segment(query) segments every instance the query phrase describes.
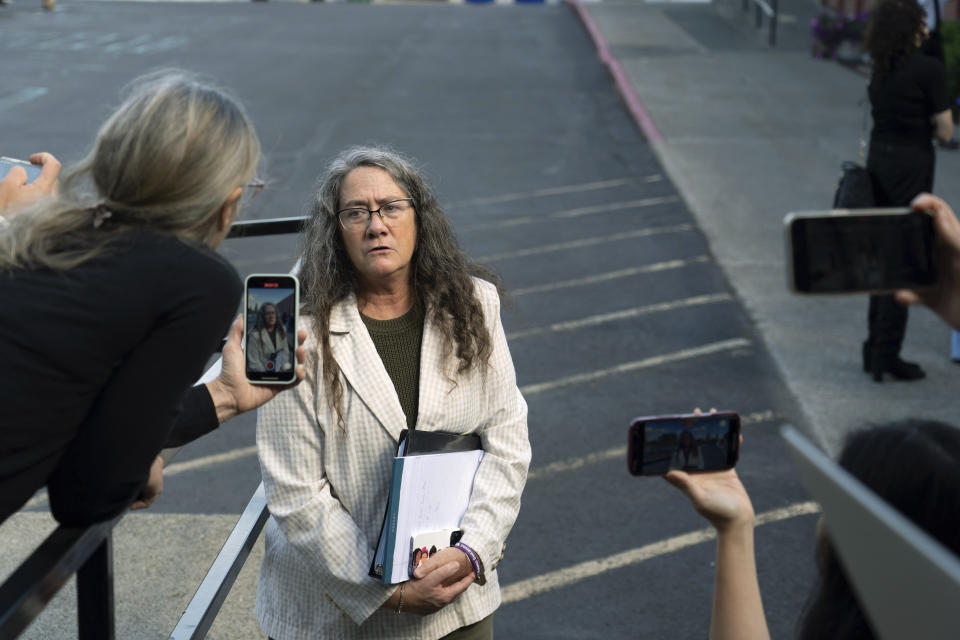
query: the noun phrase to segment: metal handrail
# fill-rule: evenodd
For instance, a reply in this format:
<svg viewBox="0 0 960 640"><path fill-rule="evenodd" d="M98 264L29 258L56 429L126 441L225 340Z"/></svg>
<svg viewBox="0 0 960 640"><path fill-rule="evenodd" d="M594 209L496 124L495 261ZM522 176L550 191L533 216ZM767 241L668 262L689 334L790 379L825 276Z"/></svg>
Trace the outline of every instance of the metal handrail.
<svg viewBox="0 0 960 640"><path fill-rule="evenodd" d="M112 531L122 515L111 520L86 527L57 527L8 578L0 587L0 639L15 638L33 621L73 574L77 572L78 610L78 637L84 640L91 638L114 639L113 608Z"/></svg>
<svg viewBox="0 0 960 640"><path fill-rule="evenodd" d="M262 482L253 495L244 511L169 637L170 640L193 640L204 638L220 609L259 536L269 515Z"/></svg>
<svg viewBox="0 0 960 640"><path fill-rule="evenodd" d="M237 221L232 225L227 235L227 239L297 233L301 232L310 217L288 217L263 220Z"/></svg>
<svg viewBox="0 0 960 640"><path fill-rule="evenodd" d="M769 43L771 47L776 46L776 38L778 18L778 0L747 0L743 0L742 6L744 12L749 11L751 2L755 7L755 26L758 30L762 25L762 15L766 15L769 20Z"/></svg>

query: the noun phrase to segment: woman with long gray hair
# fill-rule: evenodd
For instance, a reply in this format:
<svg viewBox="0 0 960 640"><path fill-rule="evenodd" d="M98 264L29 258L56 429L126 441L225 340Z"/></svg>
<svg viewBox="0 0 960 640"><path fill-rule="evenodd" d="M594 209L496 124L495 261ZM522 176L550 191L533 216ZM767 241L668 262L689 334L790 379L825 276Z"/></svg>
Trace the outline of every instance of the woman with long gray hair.
<svg viewBox="0 0 960 640"><path fill-rule="evenodd" d="M306 323L310 328L306 383L261 408L258 423L258 448L270 513L256 609L261 628L274 638L492 638L492 613L501 601L496 568L517 513L530 459L525 403L518 388L499 313L499 295L495 275L466 259L432 190L410 160L386 148L359 147L346 150L333 161L319 184L301 258L300 274ZM468 508L460 523L461 541L432 555L400 585L385 585L370 575L390 483L390 469L402 429L480 435L484 456L475 477Z"/></svg>
<svg viewBox="0 0 960 640"><path fill-rule="evenodd" d="M226 235L258 164L259 141L240 104L222 92L183 72L164 72L140 78L129 87L124 101L102 126L88 155L64 174L57 190L52 189L58 162L41 154L33 158L45 166L46 179L30 193L21 169L4 178L3 190L17 206L3 210L8 222L0 231L0 295L7 309L0 317L0 358L4 381L0 393L0 522L20 508L38 488L47 484L52 514L63 524L82 524L114 517L137 497L162 446L169 443L178 408L185 402L195 424L189 439L225 418L213 387L185 395L224 335L237 308L241 287L236 271L213 251Z"/></svg>

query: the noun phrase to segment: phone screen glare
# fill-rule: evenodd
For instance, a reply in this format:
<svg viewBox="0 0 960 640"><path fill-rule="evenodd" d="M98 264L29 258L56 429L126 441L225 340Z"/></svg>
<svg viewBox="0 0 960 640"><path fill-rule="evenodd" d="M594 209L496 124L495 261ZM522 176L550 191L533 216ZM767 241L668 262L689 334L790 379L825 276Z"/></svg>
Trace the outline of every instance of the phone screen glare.
<svg viewBox="0 0 960 640"><path fill-rule="evenodd" d="M933 238L932 221L928 215L918 212L903 215L839 216L799 219L794 222L794 268L798 290L813 293L832 293L889 290L901 288L918 288L934 284L936 273L933 257Z"/></svg>

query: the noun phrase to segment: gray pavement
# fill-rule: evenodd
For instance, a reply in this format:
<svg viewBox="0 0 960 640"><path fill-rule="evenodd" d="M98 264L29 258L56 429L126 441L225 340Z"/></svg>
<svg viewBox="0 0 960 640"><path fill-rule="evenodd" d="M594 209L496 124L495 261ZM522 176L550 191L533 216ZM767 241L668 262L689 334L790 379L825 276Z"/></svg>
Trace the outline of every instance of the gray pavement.
<svg viewBox="0 0 960 640"><path fill-rule="evenodd" d="M780 45L772 50L765 45L766 31L754 31L751 17L739 13L740 3L723 0L714 4L682 6L619 1L586 4L664 139L653 147L710 241L711 249L755 323L823 447L835 452L845 433L867 423L918 415L956 423L955 398L960 380L960 369L949 360L949 330L927 309L912 309L902 356L921 364L929 376L920 382L875 384L860 368L860 345L866 334L866 297L800 297L787 291L782 217L789 211L829 209L842 161L856 159L861 121L859 101L865 94L865 79L845 67L809 56L808 20L817 5L799 0L779 3L789 19L780 28ZM953 203L960 203L960 153L938 152L935 192Z"/></svg>

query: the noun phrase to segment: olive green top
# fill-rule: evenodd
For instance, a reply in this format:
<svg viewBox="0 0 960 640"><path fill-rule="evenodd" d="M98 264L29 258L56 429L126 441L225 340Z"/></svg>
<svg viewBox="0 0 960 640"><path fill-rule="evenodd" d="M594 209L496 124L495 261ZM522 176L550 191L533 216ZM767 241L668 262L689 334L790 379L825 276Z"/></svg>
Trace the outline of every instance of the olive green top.
<svg viewBox="0 0 960 640"><path fill-rule="evenodd" d="M360 314L389 376L393 383L406 419L408 429L415 429L418 411L419 373L424 320L424 315L421 305L415 304L413 308L401 317L389 320L377 320Z"/></svg>

